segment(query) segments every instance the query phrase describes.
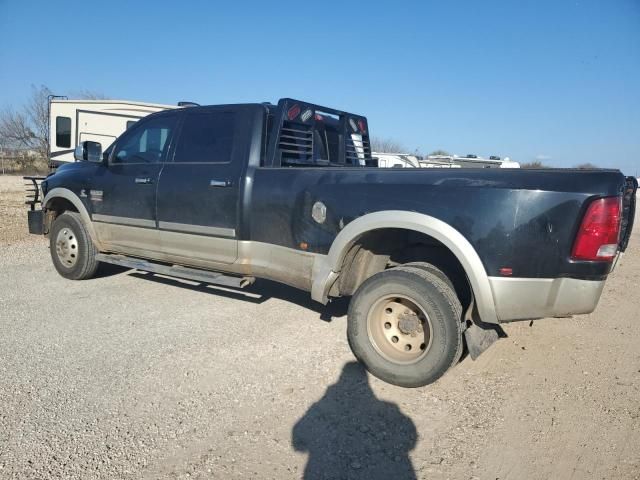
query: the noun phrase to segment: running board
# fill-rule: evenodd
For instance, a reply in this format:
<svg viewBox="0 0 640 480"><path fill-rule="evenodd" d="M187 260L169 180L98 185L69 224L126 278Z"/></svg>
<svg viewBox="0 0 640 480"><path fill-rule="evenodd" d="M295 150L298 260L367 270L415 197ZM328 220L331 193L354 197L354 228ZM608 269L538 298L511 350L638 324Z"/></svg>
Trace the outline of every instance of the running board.
<svg viewBox="0 0 640 480"><path fill-rule="evenodd" d="M244 288L254 283L256 277L242 277L230 276L219 273L202 270L175 265L166 265L123 255L107 254L97 253L96 258L98 261L112 264L143 271L174 277L191 280L203 283L233 287L238 288Z"/></svg>

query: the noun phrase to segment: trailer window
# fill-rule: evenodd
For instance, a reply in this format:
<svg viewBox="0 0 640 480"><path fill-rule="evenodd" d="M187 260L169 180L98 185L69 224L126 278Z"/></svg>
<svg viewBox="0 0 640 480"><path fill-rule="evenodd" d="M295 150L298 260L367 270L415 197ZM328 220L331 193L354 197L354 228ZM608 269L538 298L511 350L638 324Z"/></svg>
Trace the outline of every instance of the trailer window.
<svg viewBox="0 0 640 480"><path fill-rule="evenodd" d="M176 147L174 162L187 163L226 163L231 161L233 143L235 128L235 115L231 112L206 112L202 113L187 113Z"/></svg>
<svg viewBox="0 0 640 480"><path fill-rule="evenodd" d="M71 148L71 118L58 116L56 119L56 146L64 148Z"/></svg>

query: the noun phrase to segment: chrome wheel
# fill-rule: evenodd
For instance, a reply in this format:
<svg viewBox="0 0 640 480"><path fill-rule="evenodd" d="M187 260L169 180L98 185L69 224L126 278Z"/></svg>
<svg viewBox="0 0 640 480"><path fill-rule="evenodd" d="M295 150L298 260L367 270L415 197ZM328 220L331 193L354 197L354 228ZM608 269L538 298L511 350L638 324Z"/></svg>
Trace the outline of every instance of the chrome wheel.
<svg viewBox="0 0 640 480"><path fill-rule="evenodd" d="M78 243L77 238L73 231L70 228L66 227L59 231L56 237L55 248L58 259L63 266L67 268L71 268L75 266L78 258Z"/></svg>
<svg viewBox="0 0 640 480"><path fill-rule="evenodd" d="M367 318L367 329L370 341L376 350L389 361L400 364L410 364L418 361L425 356L431 346L432 330L430 319L424 310L413 300L408 297L399 295L389 295L378 300L369 311Z"/></svg>

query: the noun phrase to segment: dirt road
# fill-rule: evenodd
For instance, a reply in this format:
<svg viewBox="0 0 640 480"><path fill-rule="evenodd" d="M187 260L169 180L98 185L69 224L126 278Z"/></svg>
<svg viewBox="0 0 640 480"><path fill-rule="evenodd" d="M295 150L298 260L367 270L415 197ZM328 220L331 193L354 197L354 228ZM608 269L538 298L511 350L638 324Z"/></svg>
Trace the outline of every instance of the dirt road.
<svg viewBox="0 0 640 480"><path fill-rule="evenodd" d="M246 292L202 286L129 271L110 270L100 278L82 282L64 281L52 268L45 240L26 237L21 185L14 177L0 177L0 478L169 478L272 479L319 478L530 479L640 478L640 331L637 317L640 306L640 235L637 227L628 252L607 283L600 305L593 314L572 319L548 319L504 326L509 338L502 339L475 362L466 358L435 385L411 390L390 386L364 373L354 362L345 338L345 304L338 302L326 308L312 303L304 292L261 281Z"/></svg>

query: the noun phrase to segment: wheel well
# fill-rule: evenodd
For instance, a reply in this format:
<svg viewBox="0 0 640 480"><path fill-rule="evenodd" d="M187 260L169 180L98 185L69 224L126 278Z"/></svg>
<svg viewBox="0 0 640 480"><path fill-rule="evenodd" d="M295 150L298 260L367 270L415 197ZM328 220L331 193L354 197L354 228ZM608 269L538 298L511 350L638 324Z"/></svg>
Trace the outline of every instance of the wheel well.
<svg viewBox="0 0 640 480"><path fill-rule="evenodd" d="M45 207L44 233L47 234L50 230L52 224L56 217L60 215L66 211L71 211L78 212L78 210L74 204L66 198L59 197L55 197L48 201Z"/></svg>
<svg viewBox="0 0 640 480"><path fill-rule="evenodd" d="M426 234L407 229L389 228L368 231L356 238L348 250L342 262L339 276L332 289L330 294L344 296L353 295L359 286L371 276L384 270L398 265L417 261L430 263L442 270L450 279L463 306L468 306L471 300L471 288L463 267L458 259L448 247L436 239Z"/></svg>

